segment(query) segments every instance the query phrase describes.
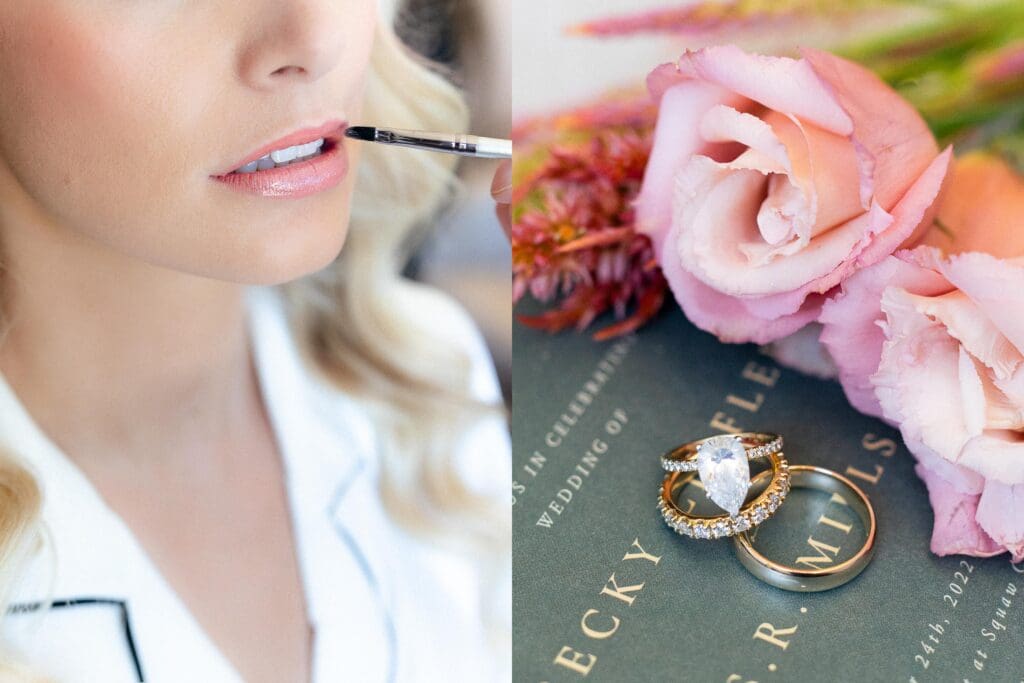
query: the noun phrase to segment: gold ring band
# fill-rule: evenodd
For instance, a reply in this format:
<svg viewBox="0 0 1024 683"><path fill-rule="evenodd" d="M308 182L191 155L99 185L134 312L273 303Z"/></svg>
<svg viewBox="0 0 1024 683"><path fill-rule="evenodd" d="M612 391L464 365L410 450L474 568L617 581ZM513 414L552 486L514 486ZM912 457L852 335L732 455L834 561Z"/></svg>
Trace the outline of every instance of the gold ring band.
<svg viewBox="0 0 1024 683"><path fill-rule="evenodd" d="M712 436L692 441L672 449L661 456L661 464L663 469L667 471L693 471L697 469L697 462L696 457L701 447L710 442L719 441L723 439L738 439L746 454L748 461L782 452L783 440L781 436L777 434L764 432L742 432L740 433Z"/></svg>
<svg viewBox="0 0 1024 683"><path fill-rule="evenodd" d="M772 515L784 500L790 488L789 467L781 451L768 455L772 470L759 473L758 478L771 474L771 480L765 490L751 501L743 505L736 517L726 513L713 516L699 516L682 511L675 500L675 493L698 475L696 471L672 471L665 474L659 493L658 508L666 524L679 534L702 539L710 539L736 535L756 526Z"/></svg>
<svg viewBox="0 0 1024 683"><path fill-rule="evenodd" d="M794 465L789 468L793 486L813 489L840 496L846 504L856 512L861 520L866 533L865 543L854 556L832 566L819 569L806 569L791 567L772 561L756 550L746 532L735 534L734 541L737 555L747 570L766 583L789 591L812 592L828 590L844 584L856 577L869 563L874 553L876 533L876 518L869 500L862 490L844 476L825 468L803 465ZM753 481L764 477L768 472L760 472Z"/></svg>

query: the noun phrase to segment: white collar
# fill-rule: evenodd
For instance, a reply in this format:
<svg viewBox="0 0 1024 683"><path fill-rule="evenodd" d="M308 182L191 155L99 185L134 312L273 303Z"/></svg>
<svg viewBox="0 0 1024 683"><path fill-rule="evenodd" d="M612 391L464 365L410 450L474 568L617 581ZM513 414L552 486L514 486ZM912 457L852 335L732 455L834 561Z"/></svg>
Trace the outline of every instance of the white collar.
<svg viewBox="0 0 1024 683"><path fill-rule="evenodd" d="M248 290L253 302L255 346L261 381L268 381L264 395L283 453L301 555L310 560L302 564L303 579L319 644L316 680L331 680L343 674L351 680L379 681L394 680L396 666L394 608L387 578L390 526L383 513L376 487L376 434L366 408L347 395L330 386L305 367L292 338L277 291L261 287Z"/></svg>

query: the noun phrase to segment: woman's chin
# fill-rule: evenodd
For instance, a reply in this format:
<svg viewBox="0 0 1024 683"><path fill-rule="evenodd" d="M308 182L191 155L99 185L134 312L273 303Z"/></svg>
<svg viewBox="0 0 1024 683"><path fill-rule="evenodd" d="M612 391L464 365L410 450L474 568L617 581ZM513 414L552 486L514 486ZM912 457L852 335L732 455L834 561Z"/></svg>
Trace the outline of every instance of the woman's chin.
<svg viewBox="0 0 1024 683"><path fill-rule="evenodd" d="M338 256L344 245L347 234L347 224L335 216L331 224L307 225L291 234L264 243L254 250L255 256L250 262L242 264L249 272L241 274L246 284L274 285L298 279L317 272L330 265Z"/></svg>
<svg viewBox="0 0 1024 683"><path fill-rule="evenodd" d="M345 243L348 232L347 215L332 212L329 220L298 217L284 225L272 226L256 231L249 225L250 231L238 233L246 238L229 240L192 254L178 254L177 258L142 259L163 267L211 279L248 285L275 285L299 279L328 267L339 255Z"/></svg>

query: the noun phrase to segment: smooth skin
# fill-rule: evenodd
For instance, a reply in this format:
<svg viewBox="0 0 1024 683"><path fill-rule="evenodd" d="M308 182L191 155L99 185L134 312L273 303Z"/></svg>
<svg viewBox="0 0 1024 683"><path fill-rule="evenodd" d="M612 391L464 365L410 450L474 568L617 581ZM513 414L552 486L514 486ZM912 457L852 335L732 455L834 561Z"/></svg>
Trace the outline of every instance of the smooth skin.
<svg viewBox="0 0 1024 683"><path fill-rule="evenodd" d="M193 3L104 0L3 0L0 4L0 241L3 257L2 290L14 324L0 345L0 369L42 430L69 456L128 527L212 642L250 683L309 681L311 637L297 563L279 452L262 400L246 337L244 285L281 283L314 272L332 262L344 244L359 143L346 139L351 170L342 185L302 199L270 199L239 193L208 177L270 140L336 116L354 122L359 116L376 15L375 0L213 0Z"/></svg>

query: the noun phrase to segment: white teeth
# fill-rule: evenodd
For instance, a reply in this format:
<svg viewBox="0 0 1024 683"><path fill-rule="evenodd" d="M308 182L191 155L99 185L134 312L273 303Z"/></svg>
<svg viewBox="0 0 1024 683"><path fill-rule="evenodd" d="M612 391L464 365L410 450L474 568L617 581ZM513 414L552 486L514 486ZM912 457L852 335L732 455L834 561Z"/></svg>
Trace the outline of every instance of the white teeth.
<svg viewBox="0 0 1024 683"><path fill-rule="evenodd" d="M289 161L296 157L299 150L295 147L290 147L285 149L272 151L270 156L275 163L284 163Z"/></svg>
<svg viewBox="0 0 1024 683"><path fill-rule="evenodd" d="M275 163L282 164L299 157L307 156L316 150L318 146L323 144L323 138L309 143L294 146L271 152L270 156Z"/></svg>
<svg viewBox="0 0 1024 683"><path fill-rule="evenodd" d="M267 155L236 170L235 173L250 173L288 165L292 163L296 163L319 155L325 140L321 138L309 143L290 147L280 150L276 150Z"/></svg>

